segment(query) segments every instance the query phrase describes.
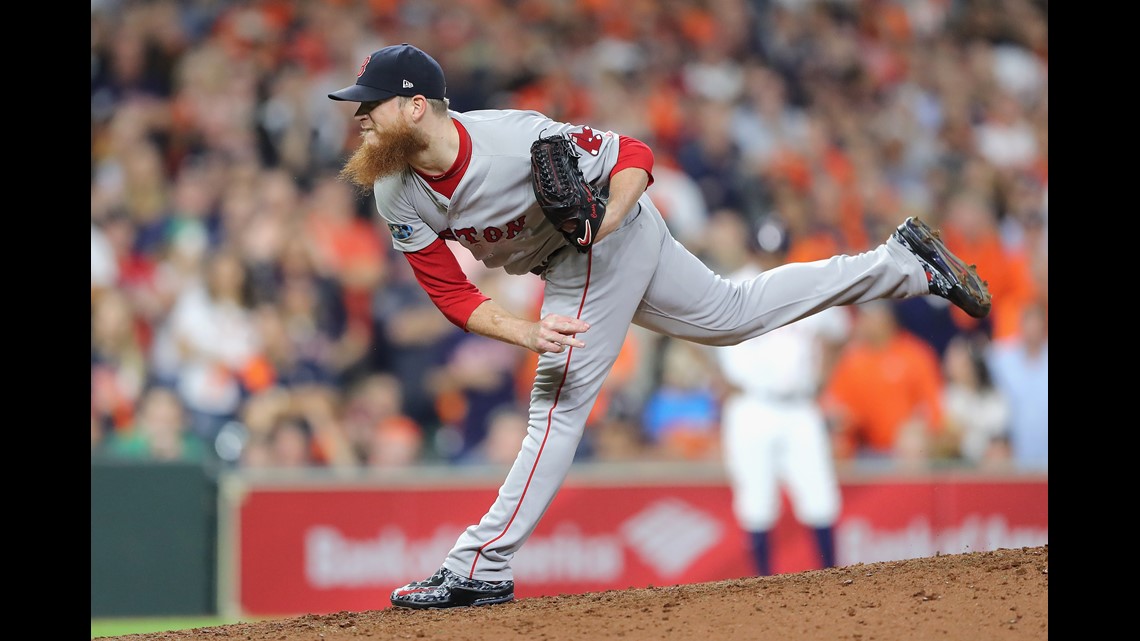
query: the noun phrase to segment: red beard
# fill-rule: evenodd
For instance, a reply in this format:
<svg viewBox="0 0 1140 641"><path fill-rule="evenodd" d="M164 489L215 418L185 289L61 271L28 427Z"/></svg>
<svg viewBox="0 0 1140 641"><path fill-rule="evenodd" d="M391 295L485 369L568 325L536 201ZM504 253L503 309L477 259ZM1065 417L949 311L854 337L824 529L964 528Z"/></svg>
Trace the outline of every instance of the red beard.
<svg viewBox="0 0 1140 641"><path fill-rule="evenodd" d="M378 179L400 172L408 167L412 158L427 149L429 145L427 136L403 120L385 130L373 129L376 140L374 144L364 141L357 148L339 173L340 178L354 184L367 193ZM368 132L363 132L362 138L366 137Z"/></svg>

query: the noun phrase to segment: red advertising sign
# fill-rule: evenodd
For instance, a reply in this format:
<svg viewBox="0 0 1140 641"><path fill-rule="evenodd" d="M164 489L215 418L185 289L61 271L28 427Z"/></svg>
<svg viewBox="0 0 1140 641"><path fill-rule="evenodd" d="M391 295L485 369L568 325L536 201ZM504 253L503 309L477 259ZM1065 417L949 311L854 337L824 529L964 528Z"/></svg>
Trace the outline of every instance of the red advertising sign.
<svg viewBox="0 0 1140 641"><path fill-rule="evenodd" d="M251 488L235 510L234 607L247 616L273 616L370 610L388 607L391 589L434 573L463 529L477 521L495 498L497 487L461 488ZM517 598L712 581L753 575L746 539L732 518L729 488L721 485L568 485L560 492L537 529L513 561ZM937 481L843 484L843 513L836 528L840 565L1048 543L1047 481ZM819 568L812 535L793 520L785 500L783 515L773 534L774 572L783 573Z"/></svg>

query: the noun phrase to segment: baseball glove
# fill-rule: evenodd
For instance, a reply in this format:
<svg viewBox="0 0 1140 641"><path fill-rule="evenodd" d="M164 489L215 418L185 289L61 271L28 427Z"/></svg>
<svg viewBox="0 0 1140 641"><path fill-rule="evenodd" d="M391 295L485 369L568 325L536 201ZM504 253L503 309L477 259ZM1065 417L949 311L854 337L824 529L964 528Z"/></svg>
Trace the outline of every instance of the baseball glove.
<svg viewBox="0 0 1140 641"><path fill-rule="evenodd" d="M559 135L538 138L531 146L532 174L532 184L537 201L548 220L554 225L579 253L588 253L604 217L606 204L599 191L585 179L578 165L579 154L574 150L570 139Z"/></svg>

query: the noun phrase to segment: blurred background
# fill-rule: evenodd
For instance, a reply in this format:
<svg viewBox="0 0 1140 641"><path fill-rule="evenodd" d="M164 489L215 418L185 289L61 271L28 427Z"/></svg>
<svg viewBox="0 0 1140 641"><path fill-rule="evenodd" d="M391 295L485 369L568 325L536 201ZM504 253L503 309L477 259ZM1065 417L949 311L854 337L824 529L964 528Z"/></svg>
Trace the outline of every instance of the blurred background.
<svg viewBox="0 0 1140 641"><path fill-rule="evenodd" d="M933 296L848 311L854 327L821 391L848 506L866 484L919 475L935 484L985 475L1006 489L1031 478L1047 495L1048 185L1048 17L1046 0L91 0L91 296L92 616L218 611L224 607L263 614L387 606L386 592L422 568L338 584L302 557L296 575L329 600L261 603L249 575L256 490L265 479L287 478L300 499L267 512L270 522L337 478L386 495L395 479L419 492L445 479L481 478L486 488L425 553L432 570L463 527L486 508L526 429L526 408L536 355L464 332L447 322L419 287L367 197L335 177L358 140L351 109L326 94L352 82L365 55L390 44L411 42L440 60L452 109L518 108L639 138L656 154L652 195L677 238L719 274L734 270L755 251L783 263L871 250L912 214L943 230L945 243L986 278L994 298L992 314L980 323ZM689 346L634 328L589 422L576 459L581 470L667 470L670 483L718 478L720 386L714 364ZM467 255L458 255L473 283L520 316L537 317L542 281L484 270ZM351 506L374 521L342 524L329 549L363 538L383 547L388 526L433 537L436 523L401 524L396 512ZM192 579L163 567L170 540L159 537L154 511L186 522L172 529L189 550ZM274 550L279 558L312 554L313 529L344 518L342 510L298 526L298 545ZM144 586L165 576L183 587L126 593L110 579L134 572ZM916 547L857 553L841 535L841 561L919 553ZM1047 509L1041 500L1031 516L991 513L1033 521L1047 543ZM860 393L861 365L882 374L875 395ZM721 565L720 576L748 573L742 566ZM604 585L602 578L567 586L563 590ZM342 598L350 589L365 590L360 601Z"/></svg>

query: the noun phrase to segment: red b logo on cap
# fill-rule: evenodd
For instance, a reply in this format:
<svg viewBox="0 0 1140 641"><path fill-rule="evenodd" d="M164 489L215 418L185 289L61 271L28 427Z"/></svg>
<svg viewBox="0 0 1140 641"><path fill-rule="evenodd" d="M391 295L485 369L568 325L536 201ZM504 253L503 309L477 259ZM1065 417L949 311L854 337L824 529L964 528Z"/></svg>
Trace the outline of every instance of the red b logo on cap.
<svg viewBox="0 0 1140 641"><path fill-rule="evenodd" d="M358 77L362 76L371 58L371 54L365 57L365 58L362 64L358 73Z"/></svg>

